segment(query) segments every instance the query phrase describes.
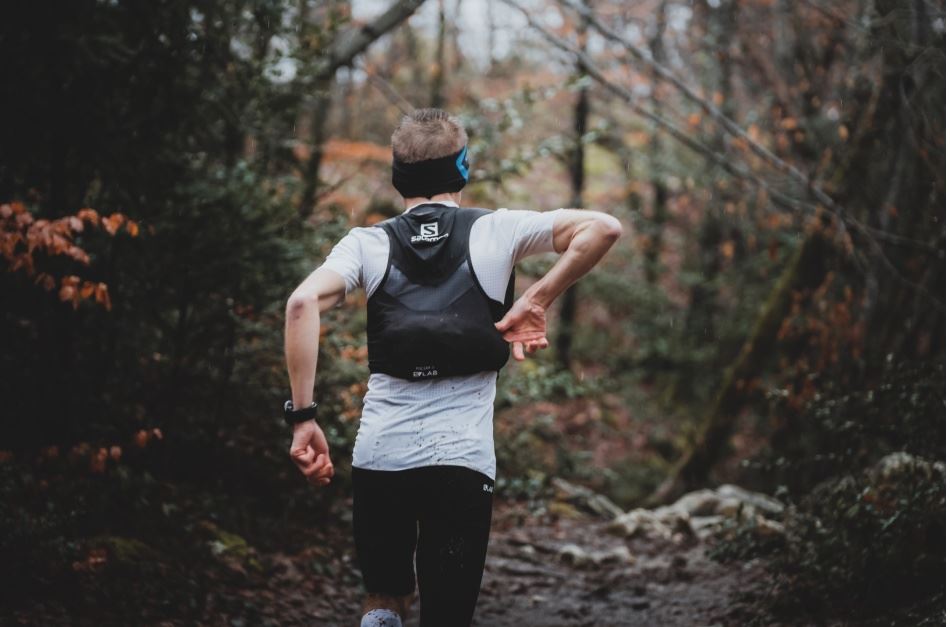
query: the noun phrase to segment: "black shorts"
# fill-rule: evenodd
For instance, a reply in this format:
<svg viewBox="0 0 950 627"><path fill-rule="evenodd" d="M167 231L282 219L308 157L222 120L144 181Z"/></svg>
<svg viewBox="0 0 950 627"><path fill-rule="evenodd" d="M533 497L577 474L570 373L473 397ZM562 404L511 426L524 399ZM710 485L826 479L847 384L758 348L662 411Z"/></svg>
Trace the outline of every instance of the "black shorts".
<svg viewBox="0 0 950 627"><path fill-rule="evenodd" d="M470 624L479 592L486 555L491 519L494 482L481 472L458 466L429 466L400 471L382 471L353 468L353 529L358 561L367 593L401 597L413 592L418 576L422 626L452 627Z"/></svg>

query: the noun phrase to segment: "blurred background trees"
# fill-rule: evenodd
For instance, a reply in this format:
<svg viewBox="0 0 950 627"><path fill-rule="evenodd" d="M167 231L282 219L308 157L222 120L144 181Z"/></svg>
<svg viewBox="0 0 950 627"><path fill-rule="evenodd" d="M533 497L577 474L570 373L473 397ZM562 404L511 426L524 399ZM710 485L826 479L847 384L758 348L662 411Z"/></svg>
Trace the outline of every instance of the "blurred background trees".
<svg viewBox="0 0 950 627"><path fill-rule="evenodd" d="M602 266L559 301L549 315L556 347L528 363L507 366L498 391L499 494L534 498L553 474L588 483L625 506L667 500L687 489L731 479L782 496L831 530L830 546L876 545L898 530L906 538L941 525L933 490L944 475L902 487L899 498L869 504L862 473L889 453L904 452L925 464L943 460L945 327L945 9L944 2L740 0L510 3L494 0L359 2L171 0L149 3L84 0L66 3L7 3L0 11L0 212L3 255L0 357L1 541L4 555L27 572L9 592L59 581L32 557L43 546L48 565L75 559L92 536L171 537L167 546L188 547L187 526L216 510L219 524L259 539L271 529L337 519L345 483L316 496L299 483L284 455L287 433L277 416L288 389L281 350L284 299L348 228L373 223L401 210L389 181L388 135L403 111L415 106L443 106L462 116L471 137L473 179L464 196L473 205L544 210L577 204L621 217L628 230ZM361 294L328 315L317 379L322 416L345 471L366 376ZM843 594L865 599L868 573L909 569L905 583L937 572L919 558L943 545L931 539L877 563L855 551ZM519 267L521 289L553 262L542 256ZM937 588L909 584L901 603ZM802 532L800 547L824 547L827 541ZM814 549L815 574L833 557Z"/></svg>

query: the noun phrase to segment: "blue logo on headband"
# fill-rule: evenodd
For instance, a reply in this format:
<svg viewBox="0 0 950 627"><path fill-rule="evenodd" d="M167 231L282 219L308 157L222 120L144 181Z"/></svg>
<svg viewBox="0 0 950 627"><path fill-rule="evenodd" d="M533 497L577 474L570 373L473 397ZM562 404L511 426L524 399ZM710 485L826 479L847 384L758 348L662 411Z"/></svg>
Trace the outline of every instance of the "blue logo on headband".
<svg viewBox="0 0 950 627"><path fill-rule="evenodd" d="M467 159L467 144L460 152L456 160L456 166L459 172L466 182L469 180L469 171Z"/></svg>

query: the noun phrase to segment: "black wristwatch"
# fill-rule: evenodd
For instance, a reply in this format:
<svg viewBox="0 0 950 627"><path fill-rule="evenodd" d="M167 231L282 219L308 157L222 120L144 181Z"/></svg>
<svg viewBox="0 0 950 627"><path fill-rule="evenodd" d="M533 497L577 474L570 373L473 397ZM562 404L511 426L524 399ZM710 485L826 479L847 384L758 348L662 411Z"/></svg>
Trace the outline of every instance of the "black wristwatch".
<svg viewBox="0 0 950 627"><path fill-rule="evenodd" d="M287 424L292 426L298 423L314 419L317 414L317 402L312 402L310 406L302 409L294 409L292 400L287 400L284 405L284 420Z"/></svg>

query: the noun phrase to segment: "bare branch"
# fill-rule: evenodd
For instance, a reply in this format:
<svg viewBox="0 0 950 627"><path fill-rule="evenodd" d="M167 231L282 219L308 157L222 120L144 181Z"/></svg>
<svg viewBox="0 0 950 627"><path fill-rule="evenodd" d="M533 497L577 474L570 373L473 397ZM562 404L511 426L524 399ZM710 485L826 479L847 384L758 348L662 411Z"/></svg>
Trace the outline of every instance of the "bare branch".
<svg viewBox="0 0 950 627"><path fill-rule="evenodd" d="M393 4L382 14L372 21L361 25L350 28L338 35L330 45L321 64L317 67L316 74L317 79L331 77L338 68L350 64L355 57L361 53L371 44L413 14L425 0L396 0Z"/></svg>
<svg viewBox="0 0 950 627"><path fill-rule="evenodd" d="M404 114L410 114L416 107L404 97L384 78L363 64L363 68L372 84L395 106Z"/></svg>
<svg viewBox="0 0 950 627"><path fill-rule="evenodd" d="M578 65L589 75L611 93L625 102L639 115L652 121L689 149L709 159L737 178L748 181L764 189L776 204L792 210L800 210L798 202L768 185L763 179L746 169L738 166L725 156L694 139L668 119L646 108L640 103L640 99L629 90L609 80L586 53L574 47L541 25L524 9L512 0L502 0L523 13L529 24L554 46L574 56Z"/></svg>
<svg viewBox="0 0 950 627"><path fill-rule="evenodd" d="M652 121L678 141L693 151L706 157L737 178L751 182L765 191L775 204L794 211L800 211L807 205L771 187L761 177L747 169L738 166L724 156L691 137L669 120L643 106L636 95L629 90L609 80L587 54L566 42L537 22L530 13L513 0L502 0L523 14L531 27L537 31L551 44L574 57L591 78L601 84L610 92L628 104L635 113ZM763 158L803 187L823 207L827 208L838 219L834 221L840 237L846 242L852 242L851 234L857 232L867 241L872 252L882 261L884 266L897 281L924 295L934 306L942 311L946 308L943 303L924 288L903 276L886 255L874 235L868 232L867 226L846 213L844 209L811 182L798 170L749 138L746 133L709 103L705 103L720 117L741 133L740 137L752 148L756 145L773 159ZM853 256L862 268L869 269L866 259L853 245L849 245ZM671 77L688 90L690 89L664 67L657 66L658 75ZM589 19L596 20L591 13ZM764 156L754 149L757 155ZM694 94L699 101L704 101Z"/></svg>
<svg viewBox="0 0 950 627"><path fill-rule="evenodd" d="M569 0L558 0L559 3L569 8L586 20L603 36L609 40L619 44L634 58L650 67L658 78L672 85L690 101L697 105L730 134L745 141L753 153L775 169L787 175L805 188L820 204L837 213L841 210L832 199L812 182L806 175L791 164L779 157L753 138L712 103L705 99L666 67L652 58L649 53L639 48L603 24L588 7Z"/></svg>
<svg viewBox="0 0 950 627"><path fill-rule="evenodd" d="M326 113L331 103L330 89L337 69L350 63L372 43L409 17L426 0L396 0L387 10L373 21L358 26L354 26L339 34L329 46L323 58L317 65L312 77L312 85L313 99L311 117L311 141L312 149L303 172L304 183L298 211L303 219L311 213L317 200L317 189L319 185L319 172L323 154L322 146L326 137Z"/></svg>

